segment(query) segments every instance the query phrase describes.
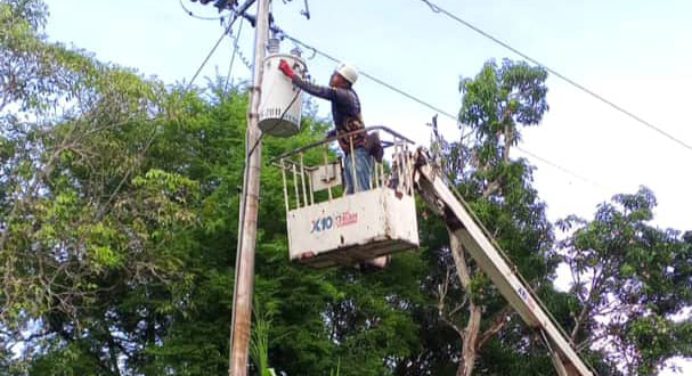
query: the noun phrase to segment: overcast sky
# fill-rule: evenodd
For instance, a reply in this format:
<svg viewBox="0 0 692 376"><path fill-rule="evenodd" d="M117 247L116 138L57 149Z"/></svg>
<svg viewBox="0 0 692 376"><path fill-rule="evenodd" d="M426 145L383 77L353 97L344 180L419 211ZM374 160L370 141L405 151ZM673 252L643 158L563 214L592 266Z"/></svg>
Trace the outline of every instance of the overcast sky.
<svg viewBox="0 0 692 376"><path fill-rule="evenodd" d="M546 0L436 0L436 3L572 79L633 112L690 145L692 141L692 126L689 121L692 56L692 1L597 0L562 1ZM660 226L692 231L690 191L692 152L590 97L552 75L548 80L550 109L541 125L524 131L521 148L565 169L569 173L531 157L527 158L536 166L535 185L547 206L551 221L573 213L590 218L597 204L620 192L634 193L641 184L651 188L659 199L654 222ZM311 20L300 15L304 1L275 2L274 13L278 25L288 33L455 115L460 106L459 77L473 77L487 59L520 58L493 42L432 11L421 0L333 0L309 1ZM134 68L170 83L190 79L222 31L218 22L193 19L184 13L177 0L47 0L51 14L47 30L50 39L75 45L93 53L99 59ZM366 124L385 124L427 146L430 130L424 126L435 113L362 77L355 87L362 99ZM227 38L204 69L201 77L227 73L232 42ZM335 64L318 57L307 61L313 77L325 84ZM240 50L246 57L252 57L252 28L245 24L242 31ZM442 131L451 140L459 134L454 121L440 117ZM216 16L215 9L183 0L186 6L199 15ZM237 60L232 73L235 80L249 79L250 71ZM327 115L327 106L320 106L320 114ZM284 42L284 51L294 47L288 42ZM514 156L527 156L517 149Z"/></svg>

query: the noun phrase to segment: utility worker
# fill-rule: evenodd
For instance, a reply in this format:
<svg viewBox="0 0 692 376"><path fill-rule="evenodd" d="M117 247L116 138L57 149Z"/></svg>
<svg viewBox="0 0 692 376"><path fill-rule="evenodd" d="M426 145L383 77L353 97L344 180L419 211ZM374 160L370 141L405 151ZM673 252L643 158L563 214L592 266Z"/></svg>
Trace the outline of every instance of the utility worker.
<svg viewBox="0 0 692 376"><path fill-rule="evenodd" d="M315 85L300 78L293 70L285 60L280 60L279 69L298 87L304 91L319 98L325 99L331 102L332 115L337 135L341 135L364 128L361 113L360 101L352 86L357 81L358 73L355 67L342 63L337 67L330 78L329 87ZM365 148L366 136L365 131L348 137L340 138L338 142L344 154L344 182L346 195L356 192L370 189L373 164L372 158ZM353 164L355 160L355 179L353 175Z"/></svg>
<svg viewBox="0 0 692 376"><path fill-rule="evenodd" d="M280 60L279 69L299 88L312 95L330 101L336 134L341 135L365 128L362 120L360 100L352 87L358 79L358 73L355 67L343 63L337 66L330 79L329 87L315 85L300 78L293 70L285 60ZM345 193L349 194L370 189L373 166L373 158L365 148L367 135L364 131L349 137L339 138L338 142L344 154L344 173ZM392 258L388 255L365 261L360 264L360 269L364 271L384 269L389 263ZM353 174L353 163L355 159L355 180Z"/></svg>

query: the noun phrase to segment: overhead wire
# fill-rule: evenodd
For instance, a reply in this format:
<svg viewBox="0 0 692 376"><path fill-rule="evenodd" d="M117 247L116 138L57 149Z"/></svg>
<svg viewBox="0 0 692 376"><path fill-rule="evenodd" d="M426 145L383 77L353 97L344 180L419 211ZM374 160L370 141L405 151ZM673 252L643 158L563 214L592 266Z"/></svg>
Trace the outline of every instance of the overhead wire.
<svg viewBox="0 0 692 376"><path fill-rule="evenodd" d="M443 115L460 124L458 117L431 104L368 73L361 71L361 75L380 85L438 113ZM224 36L230 33L233 25L238 16L237 15L230 20L228 25L219 39L208 54L196 72L188 85L188 89L193 83L201 71L222 41ZM314 54L318 54L334 62L339 62L340 60L318 49L282 32L282 35L286 38L313 51ZM588 181L588 180L550 161L518 147L518 149L528 155L554 167L581 180ZM227 89L238 47L238 40L241 34L242 28L242 22L238 30L238 35L234 38L231 36L234 41L234 47L225 86L225 91ZM269 132L277 126L284 118L290 108L298 98L300 91L298 91L285 109L280 117L267 131ZM261 141L266 132L263 132L258 139L250 149L247 155L251 156ZM189 15L198 18L202 18L199 16L195 16L184 7L181 0L181 6L187 11ZM463 200L456 190L455 191L459 198ZM429 1L423 0L425 2L430 5ZM508 256L503 253L504 258ZM241 204L244 210L244 204ZM482 224L482 222L478 221L476 222Z"/></svg>
<svg viewBox="0 0 692 376"><path fill-rule="evenodd" d="M380 85L440 114L454 121L461 126L466 126L460 122L457 116L413 95L366 72L360 71L361 75ZM608 192L608 189L602 185L584 177L560 165L529 151L517 146L518 150L531 157L572 177L599 188ZM281 36L311 51L315 54L323 57L338 64L340 60L333 56L288 34L279 29Z"/></svg>
<svg viewBox="0 0 692 376"><path fill-rule="evenodd" d="M380 79L365 72L361 71L360 74L368 79L414 101L439 113L455 121L460 124L458 117L431 104L421 99ZM454 193L460 201L472 215L475 221L482 229L489 238L493 240L494 245L499 251L502 257L511 265L513 265L510 258L504 252L494 240L489 231L484 227L482 223L454 186L448 183L447 185L452 188ZM593 182L561 166L524 149L516 147L521 151L530 156L576 178L595 185L600 186ZM340 60L329 54L319 50L313 46L307 44L300 40L281 31L281 35L285 38L314 52L313 53L324 57L336 63L340 62ZM565 338L569 338L564 329L546 308L525 279L517 272L522 281L536 300L542 307L556 327L558 328ZM591 364L587 363L588 368L594 369ZM251 154L257 144L255 144L249 154ZM570 340L570 343L574 349L573 343Z"/></svg>
<svg viewBox="0 0 692 376"><path fill-rule="evenodd" d="M239 17L239 14L234 14L232 18L231 18L227 27L225 27L223 32L219 38L200 65L188 84L185 91L188 91L192 86L194 82L205 66L209 60L221 43L226 35L232 30L232 26Z"/></svg>
<svg viewBox="0 0 692 376"><path fill-rule="evenodd" d="M458 121L457 117L432 104L414 96L405 91L390 84L364 71L360 71L360 75L361 75L380 85L385 87L417 103L454 120ZM301 41L296 38L289 35L284 32L280 32L282 36L291 41L302 46L316 54L321 56L336 63L340 63L340 60L329 54L319 50L316 48Z"/></svg>
<svg viewBox="0 0 692 376"><path fill-rule="evenodd" d="M457 116L411 94L379 78L364 71L360 71L361 75L382 86L417 103L434 111L454 121L461 126L466 126L460 122ZM517 146L517 149L527 155L568 175L591 185L604 189L605 187L570 170L536 154ZM226 87L227 87L233 63L233 57L240 52L237 47L239 37L234 37L230 33L231 28L238 15L236 15L230 22L224 33L209 53L200 67L197 71L188 85L190 87L202 69L216 49L225 35L229 34L234 41L234 50L233 55L229 69L229 75L226 80ZM276 28L278 34L294 43L312 51L314 55L319 55L335 63L339 63L341 61L333 56L288 34L280 29ZM257 145L253 145L248 154L251 155ZM239 35L241 30L239 26ZM242 56L238 56L242 59Z"/></svg>
<svg viewBox="0 0 692 376"><path fill-rule="evenodd" d="M360 74L379 84L412 100L418 103L434 110L458 122L458 118L450 113L440 109L382 80L362 71L361 70ZM446 183L452 189L455 195L472 215L475 221L483 230L489 238L493 240L495 246L499 251L503 258L511 265L513 264L507 255L494 240L490 233L483 225L475 213L452 184ZM567 169L523 149L517 148L522 152L576 178L595 185L599 185ZM320 55L334 62L340 62L336 58L309 45L294 37L282 32L282 36L291 41L313 51L315 54ZM537 299L535 293L528 283L521 274L517 273L523 282L534 296L535 300L541 305L552 321L565 337L569 338L564 330L545 307L540 299ZM280 121L298 96L296 95L282 115ZM249 152L250 156L260 140L258 140ZM586 364L592 369L590 364ZM278 125L278 121L274 125ZM260 138L264 135L263 133Z"/></svg>
<svg viewBox="0 0 692 376"><path fill-rule="evenodd" d="M198 69L188 85L185 91L188 91L196 78L220 43L222 37L214 46ZM139 155L142 156L146 154L158 136L157 127L154 127L151 134ZM119 185L111 195L109 200L112 200L124 183L127 178L131 173L134 167L134 165L126 174ZM190 16L207 20L208 19L195 15L185 7L181 0L180 1L180 5ZM228 28L224 30L224 35L229 31L234 22L239 17L236 14L229 22ZM223 19L223 16L218 18L214 18L214 20Z"/></svg>
<svg viewBox="0 0 692 376"><path fill-rule="evenodd" d="M243 52L239 45L235 50L236 58L242 62L245 67L252 71L253 65L250 58L248 58ZM237 36L232 35L234 34L229 34L229 36L236 44L240 43L239 39L239 35Z"/></svg>
<svg viewBox="0 0 692 376"><path fill-rule="evenodd" d="M189 16L200 20L209 21L219 21L224 19L226 17L222 16L212 16L214 17L206 16L199 16L195 14L184 5L183 0L179 0L180 7L182 8L184 12L188 14Z"/></svg>
<svg viewBox="0 0 692 376"><path fill-rule="evenodd" d="M229 34L233 42L233 48L230 62L226 79L224 87L224 92L228 92L228 87L232 73L233 68L235 59L238 51L238 45L241 35L244 22L241 20L240 24L238 28L238 31L236 36Z"/></svg>
<svg viewBox="0 0 692 376"><path fill-rule="evenodd" d="M692 151L692 145L689 144L639 116L579 83L559 72L547 66L536 59L521 51L511 46L511 45L488 33L478 27L428 0L419 0L429 6L434 13L443 14L479 34L514 53L526 60L543 68L548 72L587 94L654 131L685 148Z"/></svg>
<svg viewBox="0 0 692 376"><path fill-rule="evenodd" d="M380 85L438 113L439 113L459 123L458 117L378 78L365 72L361 71L361 75ZM224 32L208 54L193 76L188 86L189 89L205 65L219 46L225 36L231 32L233 24L238 17L236 14L230 21ZM518 149L528 155L554 167L581 180L588 181L588 180L546 159L518 147ZM316 54L318 54L334 62L341 61L334 57L282 32L284 37L311 50ZM225 86L226 90L229 82L236 54L238 50L238 40L241 34L242 28L242 22L239 27L237 37L233 38L234 42L234 47ZM278 120L277 119L269 131L276 127L283 119L290 108L298 98L300 92L297 92ZM223 20L223 17L206 17L196 16L183 5L182 0L180 0L181 7L191 16L199 19L208 20ZM645 122L634 115L629 113L610 102L599 96L595 95L600 99L640 121ZM265 133L263 132L253 146L249 149L248 156L252 154L261 141ZM594 95L595 94L557 73L551 72L555 75ZM538 65L543 66L546 70L552 71L541 64L517 51L514 52ZM681 143L692 150L689 146L685 144L652 125L650 126L667 136ZM445 13L445 11L426 0L422 0L433 8ZM506 47L513 50L510 46L504 46ZM503 42L495 40L501 44Z"/></svg>
<svg viewBox="0 0 692 376"><path fill-rule="evenodd" d="M527 150L519 146L515 146L517 150L532 158L552 167L566 174L591 185L602 190L609 193L612 189L609 188L598 182L585 177L555 163L534 153Z"/></svg>

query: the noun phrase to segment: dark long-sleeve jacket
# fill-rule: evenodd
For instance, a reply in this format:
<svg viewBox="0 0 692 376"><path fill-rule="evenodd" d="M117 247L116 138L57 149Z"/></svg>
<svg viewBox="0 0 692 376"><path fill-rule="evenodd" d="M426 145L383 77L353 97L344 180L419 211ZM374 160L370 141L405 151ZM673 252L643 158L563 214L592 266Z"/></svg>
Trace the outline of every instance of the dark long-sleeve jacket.
<svg viewBox="0 0 692 376"><path fill-rule="evenodd" d="M361 116L361 107L359 99L354 90L350 89L326 87L313 84L295 76L293 83L302 90L314 96L330 101L331 105L332 115L337 134L341 134L351 132L360 129L364 127ZM361 133L353 137L353 141L354 147L358 147L363 146L365 138L365 133ZM344 152L349 153L350 147L348 140L340 138L339 143Z"/></svg>

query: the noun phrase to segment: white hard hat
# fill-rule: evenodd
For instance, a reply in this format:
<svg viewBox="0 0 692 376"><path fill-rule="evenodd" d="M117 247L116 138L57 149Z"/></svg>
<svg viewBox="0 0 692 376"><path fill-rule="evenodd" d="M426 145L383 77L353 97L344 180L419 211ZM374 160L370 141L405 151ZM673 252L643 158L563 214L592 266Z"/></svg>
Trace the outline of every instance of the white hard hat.
<svg viewBox="0 0 692 376"><path fill-rule="evenodd" d="M340 63L334 71L342 76L348 81L354 85L358 78L358 72L356 68L352 65L345 63Z"/></svg>

